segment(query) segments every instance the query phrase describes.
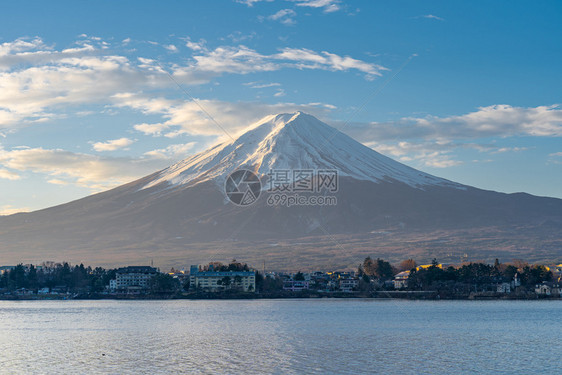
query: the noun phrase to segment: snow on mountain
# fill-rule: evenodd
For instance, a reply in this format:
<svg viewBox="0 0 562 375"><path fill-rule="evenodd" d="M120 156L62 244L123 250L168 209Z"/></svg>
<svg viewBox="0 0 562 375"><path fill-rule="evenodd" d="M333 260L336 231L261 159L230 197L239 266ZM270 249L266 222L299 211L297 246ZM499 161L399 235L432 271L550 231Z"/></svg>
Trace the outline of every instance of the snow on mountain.
<svg viewBox="0 0 562 375"><path fill-rule="evenodd" d="M397 181L419 189L432 185L465 188L462 185L421 172L378 153L312 116L301 112L267 116L249 127L249 129L235 140L225 142L177 163L157 173L153 180L146 184L143 189L163 184L167 187L189 184L194 185L204 181L213 180L222 185L229 174L237 169L244 168L252 170L262 177L272 170L325 169L333 169L338 171L339 175L376 183L384 181L390 182Z"/></svg>

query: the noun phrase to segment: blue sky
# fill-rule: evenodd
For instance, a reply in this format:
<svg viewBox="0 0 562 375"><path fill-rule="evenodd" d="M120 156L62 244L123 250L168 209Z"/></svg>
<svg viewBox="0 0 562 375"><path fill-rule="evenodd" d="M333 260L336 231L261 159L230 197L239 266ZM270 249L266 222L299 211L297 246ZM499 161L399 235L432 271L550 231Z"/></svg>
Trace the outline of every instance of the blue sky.
<svg viewBox="0 0 562 375"><path fill-rule="evenodd" d="M224 138L224 134L173 82L179 82L220 124L234 134L266 114L299 110L309 112L380 152L423 171L477 187L505 192L524 192L562 198L562 103L561 92L562 30L559 26L562 10L560 2L362 1L312 0L226 1L126 1L66 2L20 1L3 4L0 23L0 214L42 208L76 199L141 177L206 148Z"/></svg>

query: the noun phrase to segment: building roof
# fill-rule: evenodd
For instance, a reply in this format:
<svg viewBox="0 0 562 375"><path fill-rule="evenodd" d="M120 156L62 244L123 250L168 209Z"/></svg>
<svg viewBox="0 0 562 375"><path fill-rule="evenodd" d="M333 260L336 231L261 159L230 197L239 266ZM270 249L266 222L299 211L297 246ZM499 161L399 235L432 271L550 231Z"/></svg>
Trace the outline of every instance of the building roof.
<svg viewBox="0 0 562 375"><path fill-rule="evenodd" d="M199 271L192 274L191 273L192 276L203 277L226 277L228 276L232 277L239 276L243 277L255 275L255 272L249 271L228 271L224 272L208 271Z"/></svg>
<svg viewBox="0 0 562 375"><path fill-rule="evenodd" d="M126 266L128 267L123 267L116 270L116 273L158 273L158 271L156 268L148 266Z"/></svg>

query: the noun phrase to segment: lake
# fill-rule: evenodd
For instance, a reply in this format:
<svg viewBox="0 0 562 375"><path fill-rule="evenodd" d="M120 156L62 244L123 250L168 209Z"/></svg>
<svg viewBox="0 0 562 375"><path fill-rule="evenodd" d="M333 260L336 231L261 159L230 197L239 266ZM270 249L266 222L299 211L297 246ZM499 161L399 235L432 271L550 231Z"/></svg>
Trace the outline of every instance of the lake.
<svg viewBox="0 0 562 375"><path fill-rule="evenodd" d="M403 374L468 373L560 373L562 366L560 344L562 333L562 301L420 301L353 299L305 299L301 300L131 301L0 301L0 373L21 374L81 373L144 374L162 373L229 374L267 373L280 374L316 374L325 373L348 374L371 373Z"/></svg>

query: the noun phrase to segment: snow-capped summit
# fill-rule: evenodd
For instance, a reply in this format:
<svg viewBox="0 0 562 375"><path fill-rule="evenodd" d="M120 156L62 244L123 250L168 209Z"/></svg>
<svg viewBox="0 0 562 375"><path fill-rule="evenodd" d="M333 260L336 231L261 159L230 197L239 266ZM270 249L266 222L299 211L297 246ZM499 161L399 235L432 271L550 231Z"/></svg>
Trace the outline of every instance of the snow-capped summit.
<svg viewBox="0 0 562 375"><path fill-rule="evenodd" d="M377 182L385 181L389 182L398 181L416 188L423 188L428 185L462 187L462 185L424 173L404 165L378 153L312 116L302 112L294 112L267 116L254 124L250 125L246 131L236 139L225 142L177 163L159 172L144 188L148 188L163 184L167 186L172 185L197 184L211 179L222 185L227 176L236 169L244 168L252 170L261 177L272 170L329 169L337 170L340 175L366 181Z"/></svg>

